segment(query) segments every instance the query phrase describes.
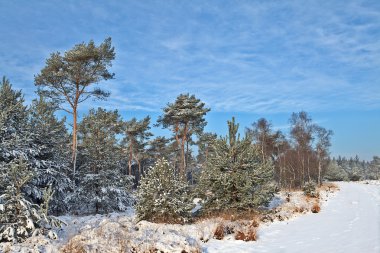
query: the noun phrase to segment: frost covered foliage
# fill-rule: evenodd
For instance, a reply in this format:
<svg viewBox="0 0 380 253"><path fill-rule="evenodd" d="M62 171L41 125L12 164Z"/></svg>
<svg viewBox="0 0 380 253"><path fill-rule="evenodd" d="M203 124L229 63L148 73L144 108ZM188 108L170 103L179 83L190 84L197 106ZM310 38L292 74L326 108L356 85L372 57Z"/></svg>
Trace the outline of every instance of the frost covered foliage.
<svg viewBox="0 0 380 253"><path fill-rule="evenodd" d="M0 242L20 242L31 236L41 234L46 234L52 226L59 227L63 224L61 221L53 217L49 217L46 212L37 205L27 200L22 191L22 189L25 185L34 175L32 170L28 169L27 165L21 159L17 161L12 161L9 165L1 167L1 173L0 182L5 188L4 192L0 195ZM48 207L48 202L44 204Z"/></svg>
<svg viewBox="0 0 380 253"><path fill-rule="evenodd" d="M228 122L229 128L229 134L226 138L217 139L213 144L212 151L209 155L206 167L201 171L198 190L199 194L204 200L204 209L207 211L222 211L231 209L240 210L246 210L267 204L272 198L275 191L275 187L271 182L273 175L273 167L270 163L263 161L256 148L253 146L248 137L241 139L237 136L238 126L233 120Z"/></svg>
<svg viewBox="0 0 380 253"><path fill-rule="evenodd" d="M28 125L27 114L27 110L25 106L23 106L24 99L20 91L14 91L11 85L7 79L3 78L2 82L0 86L0 162L3 164L8 163L19 157L27 158L29 157L33 157L39 153L39 148L32 142L34 137Z"/></svg>
<svg viewBox="0 0 380 253"><path fill-rule="evenodd" d="M36 137L33 142L41 148L40 152L36 158L41 161L42 165L38 171L37 169L37 175L32 181L33 184L40 188L45 188L49 185L53 190L53 195L49 207L49 211L59 215L67 211L68 205L66 200L67 194L72 188L72 183L68 176L69 170L69 158L70 156L67 145L69 137L65 125L65 118L58 120L54 114L56 107L53 103L46 101L42 96L37 100L33 100L31 108L29 109L30 119L30 125ZM41 200L41 191L38 199Z"/></svg>
<svg viewBox="0 0 380 253"><path fill-rule="evenodd" d="M129 176L120 175L120 172L111 170L107 170L96 173L81 173L83 176L81 180L78 184L71 198L71 211L78 214L95 213L106 213L114 211L124 211L132 204L133 200L130 193L133 179Z"/></svg>
<svg viewBox="0 0 380 253"><path fill-rule="evenodd" d="M303 191L306 196L313 197L317 197L318 195L317 190L316 192L316 188L317 184L313 181L308 181L310 182L306 182L303 187Z"/></svg>
<svg viewBox="0 0 380 253"><path fill-rule="evenodd" d="M130 194L133 177L124 174L122 162L123 154L116 135L121 133L122 122L117 111L107 111L99 107L97 111L92 109L79 125L78 170L76 177L77 181L73 195L71 197L71 211L78 213L105 213L113 211L123 211L133 202Z"/></svg>
<svg viewBox="0 0 380 253"><path fill-rule="evenodd" d="M329 181L348 181L348 173L340 166L339 166L335 160L334 160L330 162L330 163L325 174L324 179L328 180Z"/></svg>
<svg viewBox="0 0 380 253"><path fill-rule="evenodd" d="M165 159L159 159L155 164L141 180L138 188L136 209L137 215L140 220L146 220L155 222L178 222L180 223L185 221L189 218L191 210L193 206L189 193L189 188L186 182L183 181L176 173L175 168L170 165Z"/></svg>
<svg viewBox="0 0 380 253"><path fill-rule="evenodd" d="M64 126L64 122L60 122L55 119L52 109L40 111L41 103L35 102L29 111L23 104L24 100L21 92L13 90L11 85L7 79L3 78L0 89L0 165L5 166L10 163L21 158L24 160L29 168L33 169L36 176L26 184L23 188L24 193L34 201L41 203L44 189L49 185L52 185L57 196L68 188L70 184L68 177L64 174L67 164L62 157L58 157L59 149L56 143L64 141L60 138L66 134ZM61 210L63 205L62 199L57 198L52 205L55 211ZM0 184L0 193L5 189Z"/></svg>

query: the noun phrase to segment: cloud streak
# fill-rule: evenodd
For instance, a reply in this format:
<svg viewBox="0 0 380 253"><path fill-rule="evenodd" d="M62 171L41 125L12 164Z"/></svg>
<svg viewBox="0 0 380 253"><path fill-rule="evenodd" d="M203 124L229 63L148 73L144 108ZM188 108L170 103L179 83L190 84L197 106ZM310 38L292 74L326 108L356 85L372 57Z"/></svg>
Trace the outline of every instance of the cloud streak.
<svg viewBox="0 0 380 253"><path fill-rule="evenodd" d="M164 1L112 1L95 4L91 1L45 2L26 1L23 5L8 1L0 3L0 32L8 35L7 40L0 44L1 59L0 67L16 86L25 89L28 99L33 97L33 75L37 74L50 52L69 50L74 44L93 39L98 42L108 36L112 36L117 56L113 68L117 78L105 86L112 92L110 100L100 105L121 110L158 111L169 101L173 101L179 93L190 92L201 98L215 111L227 111L265 113L289 112L302 110L317 111L360 109L365 110L380 109L380 43L380 7L377 2L348 1L344 2L330 1L294 1L290 2L248 1Z"/></svg>

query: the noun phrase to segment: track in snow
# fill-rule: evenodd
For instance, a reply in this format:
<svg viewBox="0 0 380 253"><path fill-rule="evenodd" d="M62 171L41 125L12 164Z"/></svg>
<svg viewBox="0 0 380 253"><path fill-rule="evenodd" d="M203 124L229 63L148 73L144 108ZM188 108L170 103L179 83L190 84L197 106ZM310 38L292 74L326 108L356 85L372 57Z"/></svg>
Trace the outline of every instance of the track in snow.
<svg viewBox="0 0 380 253"><path fill-rule="evenodd" d="M257 242L227 241L221 241L213 240L205 244L205 252L212 253L216 252L221 253L242 253L247 252L292 253L303 252L314 253L326 252L343 253L380 253L380 185L369 185L357 183L339 183L340 190L337 195L328 201L328 204L323 206L321 212L317 214L308 214L287 222L280 222L261 227L259 230L259 237Z"/></svg>

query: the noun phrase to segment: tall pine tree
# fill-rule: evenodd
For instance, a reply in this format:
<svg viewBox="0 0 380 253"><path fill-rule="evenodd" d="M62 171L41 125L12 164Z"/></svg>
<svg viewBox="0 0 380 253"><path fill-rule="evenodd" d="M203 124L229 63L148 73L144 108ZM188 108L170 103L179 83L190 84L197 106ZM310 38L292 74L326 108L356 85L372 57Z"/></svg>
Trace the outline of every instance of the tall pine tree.
<svg viewBox="0 0 380 253"><path fill-rule="evenodd" d="M77 140L77 117L79 104L85 101L91 97L99 99L106 99L110 94L99 88L90 89L90 86L104 80L112 79L114 74L109 72L108 68L112 65L112 61L115 57L114 49L111 45L111 38L108 38L97 47L92 39L88 44L84 43L78 44L68 51L65 52L63 56L58 52L52 54L46 61L46 65L35 78L35 85L39 87L39 93L50 99L59 105L67 105L60 108L73 115L72 148L72 160L74 164L73 172L75 175Z"/></svg>
<svg viewBox="0 0 380 253"><path fill-rule="evenodd" d="M204 117L210 109L205 107L205 104L198 99L193 95L185 94L180 94L176 99L175 103L170 103L163 109L164 111L163 115L159 117L158 121L158 125L161 125L165 128L170 128L174 135L176 142L180 149L180 175L185 177L187 165L186 164L186 157L185 148L191 137L194 133L199 134L203 131L204 128L207 123Z"/></svg>

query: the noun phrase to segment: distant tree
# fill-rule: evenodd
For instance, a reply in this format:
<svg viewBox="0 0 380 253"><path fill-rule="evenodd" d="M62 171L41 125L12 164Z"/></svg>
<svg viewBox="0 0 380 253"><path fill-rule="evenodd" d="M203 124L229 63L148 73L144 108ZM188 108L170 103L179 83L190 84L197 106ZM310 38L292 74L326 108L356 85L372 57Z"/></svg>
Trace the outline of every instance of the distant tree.
<svg viewBox="0 0 380 253"><path fill-rule="evenodd" d="M276 188L271 183L273 176L273 166L271 162L263 159L257 148L251 143L250 138L246 135L242 140L237 133L239 125L235 123L234 117L232 121L228 121L229 133L226 137L217 139L213 144L213 151L209 155L208 161L205 169L201 170L200 180L198 186L198 192L205 202L203 207L207 211L223 211L233 209L238 211L256 208L261 205L266 205L272 198Z"/></svg>
<svg viewBox="0 0 380 253"><path fill-rule="evenodd" d="M306 181L310 181L312 178L310 169L315 165L316 157L312 149L312 143L314 139L313 133L314 133L315 126L312 121L312 120L306 112L302 111L301 112L292 114L290 120L289 120L291 125L290 134L293 142L294 152L290 162L291 163L297 162L295 166L293 164L293 171L296 175L296 178L294 182L297 186L301 187Z"/></svg>
<svg viewBox="0 0 380 253"><path fill-rule="evenodd" d="M160 156L164 158L168 159L168 145L170 141L170 139L166 139L168 138L161 136L159 136L149 142L149 147L147 151L150 156L155 160L158 160Z"/></svg>
<svg viewBox="0 0 380 253"><path fill-rule="evenodd" d="M325 179L331 181L344 181L348 180L348 175L346 171L339 165L338 165L337 161L333 160L328 164L324 178Z"/></svg>
<svg viewBox="0 0 380 253"><path fill-rule="evenodd" d="M246 128L246 134L250 137L252 141L257 147L260 152L263 159L272 161L275 168L274 178L279 186L284 182L280 180L284 174L285 167L283 166L284 156L288 150L290 145L288 141L280 130L274 131L272 125L269 121L264 118L261 118L252 124L251 128Z"/></svg>
<svg viewBox="0 0 380 253"><path fill-rule="evenodd" d="M175 168L168 163L165 159L159 159L141 180L137 193L137 203L136 207L137 217L141 220L164 222L176 222L181 223L187 220L190 216L190 212L193 206L188 184L176 173Z"/></svg>
<svg viewBox="0 0 380 253"><path fill-rule="evenodd" d="M98 88L91 90L89 88L93 83L98 83L102 80L112 79L114 75L107 68L111 66L111 62L115 57L114 49L111 45L111 38L107 38L103 43L96 47L94 41L91 40L88 44L83 43L75 45L71 50L65 52L63 56L58 52L52 54L46 61L46 65L35 78L35 85L39 87L38 92L58 104L68 104L70 108L64 107L60 108L73 115L72 150L72 160L74 164L74 175L75 173L76 150L77 144L77 116L79 104L91 97L99 99L104 99L110 94Z"/></svg>
<svg viewBox="0 0 380 253"><path fill-rule="evenodd" d="M322 172L325 171L328 165L329 161L329 154L328 149L331 145L331 135L334 133L330 130L327 130L324 128L320 126L315 126L315 129L317 137L316 136L317 141L316 148L318 163L318 180L317 182L320 186L322 183Z"/></svg>
<svg viewBox="0 0 380 253"><path fill-rule="evenodd" d="M369 179L375 180L374 179L380 180L380 157L378 156L374 156L372 161L370 162L369 167Z"/></svg>
<svg viewBox="0 0 380 253"><path fill-rule="evenodd" d="M326 129L314 123L311 118L307 113L302 111L298 113L293 113L289 121L291 125L290 128L290 140L287 145L285 141L282 145L286 145L282 147L286 152L281 153L278 159L280 163L280 181L281 185L291 188L297 187L302 188L306 182L314 181L320 184L329 163L329 150L332 131Z"/></svg>
<svg viewBox="0 0 380 253"><path fill-rule="evenodd" d="M357 154L355 157L351 157L348 159L345 157L341 157L339 156L337 160L338 165L346 172L348 176L348 180L352 181L365 180L375 180L379 178L379 176L380 160L378 156L374 156L372 162L371 160L370 162L362 160L362 162Z"/></svg>
<svg viewBox="0 0 380 253"><path fill-rule="evenodd" d="M207 124L204 117L210 110L209 108L205 108L205 104L198 99L194 95L184 94L180 94L172 105L170 102L164 109L163 115L158 118L158 125L161 125L165 128L171 128L178 146L180 147L181 153L181 159L180 174L185 177L186 170L186 166L185 147L191 136L195 133L201 133L203 130L205 125Z"/></svg>
<svg viewBox="0 0 380 253"><path fill-rule="evenodd" d="M295 145L304 150L310 148L313 138L314 125L312 122L312 120L306 112L302 111L298 113L292 113L290 120L291 128L290 133Z"/></svg>
<svg viewBox="0 0 380 253"><path fill-rule="evenodd" d="M212 148L213 146L214 141L216 141L217 137L218 136L214 133L206 132L208 133L201 133L198 137L197 146L198 144L198 155L197 157L198 163L203 164L207 163L208 157L210 152L213 152Z"/></svg>
<svg viewBox="0 0 380 253"><path fill-rule="evenodd" d="M150 116L148 116L143 119L139 121L135 118L131 119L131 120L124 123L123 131L125 135L124 140L123 138L123 143L126 147L129 157L128 161L129 175L132 175L132 164L134 160L138 165L139 179L142 173L141 168L141 158L145 151L145 147L147 146L148 140L153 134L149 132L150 126L149 127L150 121Z"/></svg>
<svg viewBox="0 0 380 253"><path fill-rule="evenodd" d="M273 162L278 155L278 149L279 141L283 134L279 131L274 132L272 129L272 124L265 119L266 118L262 118L252 124L252 128L246 128L246 132L252 139L255 144L258 145L260 151L263 159L271 159Z"/></svg>
<svg viewBox="0 0 380 253"><path fill-rule="evenodd" d="M122 133L122 122L117 111L108 111L99 107L97 110L91 109L88 115L83 118L78 127L79 147L80 152L78 158L78 177L76 178L77 184L71 200L72 204L72 209L80 213L106 213L111 211L124 210L131 204L130 190L133 177L123 175L122 171L123 167L121 163L123 154L117 135Z"/></svg>

